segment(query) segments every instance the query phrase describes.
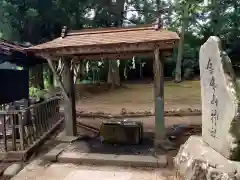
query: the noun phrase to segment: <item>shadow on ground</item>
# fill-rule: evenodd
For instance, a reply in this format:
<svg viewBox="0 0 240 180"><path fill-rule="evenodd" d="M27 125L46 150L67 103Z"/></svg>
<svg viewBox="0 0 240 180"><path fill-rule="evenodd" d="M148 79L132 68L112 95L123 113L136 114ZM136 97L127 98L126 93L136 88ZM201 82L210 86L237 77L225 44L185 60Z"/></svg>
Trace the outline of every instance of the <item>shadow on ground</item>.
<svg viewBox="0 0 240 180"><path fill-rule="evenodd" d="M101 144L100 137L96 136L93 136L93 134L85 130L81 129L81 132L85 131L84 136L83 136L76 141L71 144L68 148L68 151L75 151L83 153L96 153L105 154L128 155L141 155L143 156L154 155L154 133L152 132L146 132L145 131L143 140L141 144L137 145L116 144L112 144L102 143ZM173 126L167 129L167 134L170 140L174 143L176 150L171 151L167 152L162 149L164 153L168 153L172 155L170 156L175 156L178 151L179 147L187 140L189 136L194 135L200 135L201 133L201 126L199 125L185 125L187 126L180 125L176 125L178 126Z"/></svg>

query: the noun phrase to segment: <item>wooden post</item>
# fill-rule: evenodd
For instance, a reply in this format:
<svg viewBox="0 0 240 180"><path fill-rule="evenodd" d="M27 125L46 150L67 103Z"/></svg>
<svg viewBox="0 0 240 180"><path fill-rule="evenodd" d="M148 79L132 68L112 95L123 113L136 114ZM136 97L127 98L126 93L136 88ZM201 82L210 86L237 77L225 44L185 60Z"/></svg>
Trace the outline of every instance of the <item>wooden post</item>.
<svg viewBox="0 0 240 180"><path fill-rule="evenodd" d="M68 98L64 98L64 108L65 120L66 136L75 136L77 135L76 116L75 97L74 77L74 75L73 69L71 69L71 61L68 59L64 59L63 62L64 64L63 77L62 77L64 88L66 91Z"/></svg>
<svg viewBox="0 0 240 180"><path fill-rule="evenodd" d="M160 142L162 142L165 138L165 132L164 113L164 80L163 61L163 57L161 51L160 53L158 48L157 47L154 51L155 58L154 61L153 65L154 73L154 87L155 107L155 145L158 146ZM161 60L160 58L161 56Z"/></svg>

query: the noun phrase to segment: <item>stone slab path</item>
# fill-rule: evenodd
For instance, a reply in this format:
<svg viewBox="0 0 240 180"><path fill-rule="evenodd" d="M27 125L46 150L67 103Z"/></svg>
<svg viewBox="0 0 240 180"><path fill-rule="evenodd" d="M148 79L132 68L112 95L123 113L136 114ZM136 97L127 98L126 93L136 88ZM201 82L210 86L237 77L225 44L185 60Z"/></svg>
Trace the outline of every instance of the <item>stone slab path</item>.
<svg viewBox="0 0 240 180"><path fill-rule="evenodd" d="M42 160L35 160L24 168L23 170L10 180L41 180L45 179L50 180L78 180L82 179L101 180L169 180L169 176L173 176L175 172L165 169L137 169L113 167L109 167L105 166L103 167L91 166L87 166L83 165L79 166L71 164L56 164L58 163L50 164L44 164Z"/></svg>

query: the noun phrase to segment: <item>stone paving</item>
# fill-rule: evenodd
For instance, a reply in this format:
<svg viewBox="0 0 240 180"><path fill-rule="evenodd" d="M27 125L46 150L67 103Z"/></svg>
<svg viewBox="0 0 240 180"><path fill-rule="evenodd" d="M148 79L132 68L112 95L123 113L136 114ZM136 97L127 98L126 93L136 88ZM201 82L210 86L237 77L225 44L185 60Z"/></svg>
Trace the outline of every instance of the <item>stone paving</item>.
<svg viewBox="0 0 240 180"><path fill-rule="evenodd" d="M56 163L52 164L44 164L42 160L35 160L30 164L26 166L23 170L10 180L41 180L45 179L50 180L77 180L81 179L102 180L167 180L172 179L169 177L175 174L169 170L165 169L134 169L121 167L112 167L104 166L102 167L81 165L79 166L71 164L60 164Z"/></svg>

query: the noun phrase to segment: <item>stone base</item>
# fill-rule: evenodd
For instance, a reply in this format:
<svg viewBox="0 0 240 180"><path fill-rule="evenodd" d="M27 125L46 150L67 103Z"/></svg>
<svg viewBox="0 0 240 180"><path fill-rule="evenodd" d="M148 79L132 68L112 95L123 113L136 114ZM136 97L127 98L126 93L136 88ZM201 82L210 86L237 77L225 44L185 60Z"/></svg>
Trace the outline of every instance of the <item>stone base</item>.
<svg viewBox="0 0 240 180"><path fill-rule="evenodd" d="M176 169L177 169L177 173L178 179L195 180L203 180L201 179L208 180L240 180L240 162L231 161L227 159L219 153L213 149L202 140L202 137L196 136L191 136L184 145L182 145L177 155L174 160L174 164Z"/></svg>
<svg viewBox="0 0 240 180"><path fill-rule="evenodd" d="M107 166L121 166L125 167L146 168L165 168L167 164L167 159L166 155L162 155L157 157L151 156L131 155L123 155L109 154L91 153L71 152L63 152L57 157L57 161L58 163L77 164L92 165Z"/></svg>
<svg viewBox="0 0 240 180"><path fill-rule="evenodd" d="M65 163L75 164L96 165L112 166L137 167L158 168L165 168L167 165L167 156L165 155L151 156L153 155L120 155L114 154L98 153L84 152L83 142L80 147L74 146L73 144L63 143L61 143L50 151L44 155L44 160L52 162ZM87 146L84 150L86 151Z"/></svg>

